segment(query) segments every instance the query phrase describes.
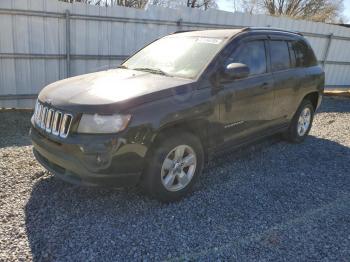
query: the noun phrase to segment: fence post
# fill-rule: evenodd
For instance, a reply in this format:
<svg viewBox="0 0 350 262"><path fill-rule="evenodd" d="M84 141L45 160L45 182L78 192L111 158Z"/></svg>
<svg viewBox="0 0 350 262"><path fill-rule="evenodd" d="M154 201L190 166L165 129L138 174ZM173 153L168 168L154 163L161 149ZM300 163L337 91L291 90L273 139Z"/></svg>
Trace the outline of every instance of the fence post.
<svg viewBox="0 0 350 262"><path fill-rule="evenodd" d="M323 59L323 68L325 68L325 64L326 64L330 48L333 36L333 33L332 33L328 36L328 40L326 48Z"/></svg>
<svg viewBox="0 0 350 262"><path fill-rule="evenodd" d="M70 47L70 14L69 10L66 10L66 17L65 15L66 21L66 59L67 75L66 73L67 78L71 76L70 59L71 54L69 53L71 52Z"/></svg>
<svg viewBox="0 0 350 262"><path fill-rule="evenodd" d="M182 30L182 27L183 19L181 18L177 20L176 22L177 28L178 26L178 31Z"/></svg>

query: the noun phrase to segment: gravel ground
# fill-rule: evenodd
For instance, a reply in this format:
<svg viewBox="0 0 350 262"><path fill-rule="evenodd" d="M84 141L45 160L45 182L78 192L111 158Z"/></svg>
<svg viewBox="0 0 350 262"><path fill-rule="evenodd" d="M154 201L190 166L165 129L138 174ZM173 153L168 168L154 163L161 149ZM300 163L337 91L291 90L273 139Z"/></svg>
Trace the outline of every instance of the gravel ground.
<svg viewBox="0 0 350 262"><path fill-rule="evenodd" d="M275 136L263 142L216 158L210 162L193 195L180 202L166 205L146 198L135 189L122 190L83 188L70 185L56 179L46 172L33 158L30 142L27 136L30 114L21 112L0 112L0 261L15 260L56 261L79 261L172 260L225 260L252 261L280 260L291 261L320 260L350 261L350 100L345 100L326 98L316 119L310 136L303 144L295 145L284 142Z"/></svg>

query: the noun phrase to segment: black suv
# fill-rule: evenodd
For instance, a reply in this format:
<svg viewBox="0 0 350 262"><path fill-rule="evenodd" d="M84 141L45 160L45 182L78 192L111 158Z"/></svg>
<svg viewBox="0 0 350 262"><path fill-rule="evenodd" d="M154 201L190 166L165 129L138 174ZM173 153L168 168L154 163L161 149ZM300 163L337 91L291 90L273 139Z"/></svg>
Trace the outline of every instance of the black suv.
<svg viewBox="0 0 350 262"><path fill-rule="evenodd" d="M309 133L315 111L320 104L324 87L324 72L318 65L314 54L308 42L298 33L268 28L245 28L235 30L231 29L178 32L159 39L137 52L116 69L79 76L54 83L46 87L40 92L32 120L31 136L36 159L50 172L67 181L87 185L103 185L126 186L139 185L152 196L162 201L177 200L189 192L202 171L204 162L215 152L234 148L276 133L283 133L287 139L293 142L301 142Z"/></svg>

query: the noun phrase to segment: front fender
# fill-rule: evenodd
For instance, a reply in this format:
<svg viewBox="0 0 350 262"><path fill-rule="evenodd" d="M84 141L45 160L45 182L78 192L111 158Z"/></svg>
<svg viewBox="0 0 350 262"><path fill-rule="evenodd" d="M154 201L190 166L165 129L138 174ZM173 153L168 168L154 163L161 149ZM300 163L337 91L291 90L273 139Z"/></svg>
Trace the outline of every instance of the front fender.
<svg viewBox="0 0 350 262"><path fill-rule="evenodd" d="M209 88L194 90L185 96L179 96L175 93L173 96L143 104L133 109L128 111L133 117L129 127L129 133L133 133L135 142L145 145L149 148L159 134L166 130L180 128L191 131L200 136L206 138L215 137L212 133L212 127L219 121L219 115L217 103L213 94Z"/></svg>

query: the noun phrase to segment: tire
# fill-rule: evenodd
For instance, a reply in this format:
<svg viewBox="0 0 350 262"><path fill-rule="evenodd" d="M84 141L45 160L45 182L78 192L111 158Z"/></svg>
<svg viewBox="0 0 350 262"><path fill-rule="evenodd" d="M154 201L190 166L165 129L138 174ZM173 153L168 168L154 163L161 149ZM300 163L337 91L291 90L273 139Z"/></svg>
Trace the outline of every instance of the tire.
<svg viewBox="0 0 350 262"><path fill-rule="evenodd" d="M150 160L143 174L141 185L143 191L152 197L162 202L171 202L179 200L192 191L193 186L201 173L203 168L204 160L204 155L202 146L199 139L190 133L184 133L172 132L164 135L157 141L155 148L151 151ZM182 150L184 153L182 157L183 161L179 161Z"/></svg>
<svg viewBox="0 0 350 262"><path fill-rule="evenodd" d="M314 108L312 103L308 99L304 99L300 105L292 120L288 129L285 133L284 136L287 140L293 143L299 143L303 142L308 135L311 129L314 116ZM307 123L307 119L303 118L302 120L302 113L305 117L308 112L309 114L309 124L307 125L300 124L305 120ZM300 120L301 122L298 121Z"/></svg>

